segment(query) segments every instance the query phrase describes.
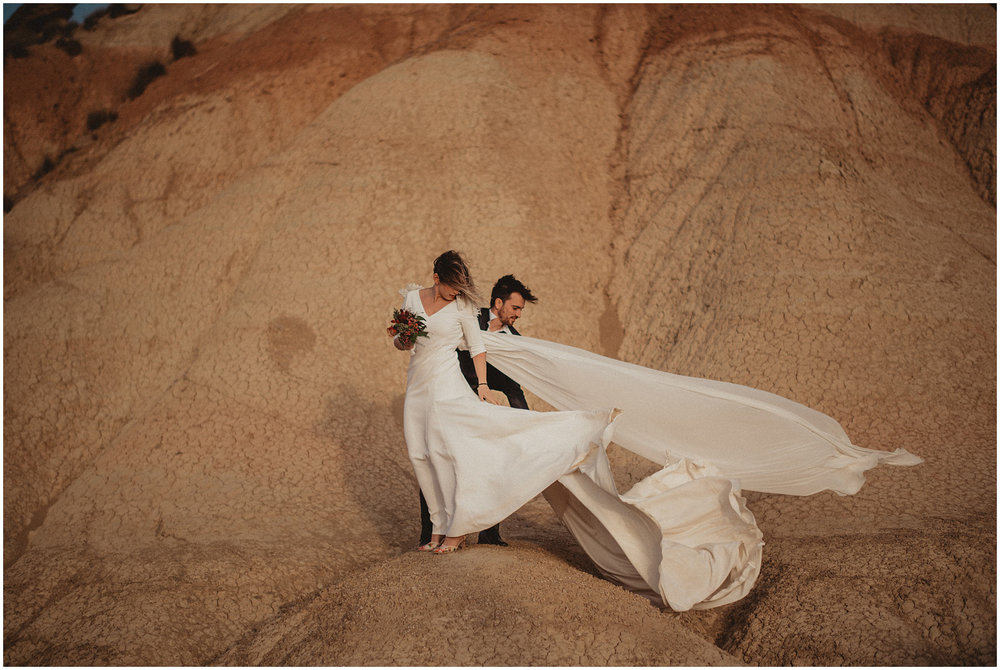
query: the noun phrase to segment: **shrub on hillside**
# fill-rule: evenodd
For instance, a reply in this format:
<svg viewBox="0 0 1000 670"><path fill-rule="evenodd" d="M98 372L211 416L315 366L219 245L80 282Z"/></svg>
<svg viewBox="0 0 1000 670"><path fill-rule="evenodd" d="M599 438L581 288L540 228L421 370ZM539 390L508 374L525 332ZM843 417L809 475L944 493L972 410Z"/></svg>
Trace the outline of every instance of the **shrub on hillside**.
<svg viewBox="0 0 1000 670"><path fill-rule="evenodd" d="M4 25L4 55L16 58L22 58L29 55L28 47L46 42L58 36L69 38L77 25L70 20L74 6L70 4L25 4L21 5L7 20Z"/></svg>
<svg viewBox="0 0 1000 670"><path fill-rule="evenodd" d="M127 93L128 99L134 99L142 95L150 83L157 78L166 75L166 70L162 63L158 61L154 61L143 66L139 69Z"/></svg>
<svg viewBox="0 0 1000 670"><path fill-rule="evenodd" d="M46 155L41 166L37 170L32 177L35 181L43 177L54 169L55 165L50 156Z"/></svg>
<svg viewBox="0 0 1000 670"><path fill-rule="evenodd" d="M173 60L176 61L182 58L192 56L196 54L196 50L192 42L181 39L179 35L176 35L173 39L171 45L173 56Z"/></svg>
<svg viewBox="0 0 1000 670"><path fill-rule="evenodd" d="M65 37L61 37L55 42L55 46L71 56L79 55L82 51L82 46L80 42L74 39Z"/></svg>
<svg viewBox="0 0 1000 670"><path fill-rule="evenodd" d="M126 15L135 13L140 10L132 6L120 3L114 3L90 13L85 19L83 26L85 30L93 31L102 18L107 17L113 19Z"/></svg>
<svg viewBox="0 0 1000 670"><path fill-rule="evenodd" d="M89 131L93 131L105 124L116 121L118 117L117 113L111 110L96 110L89 113L87 119L87 127Z"/></svg>
<svg viewBox="0 0 1000 670"><path fill-rule="evenodd" d="M26 4L21 5L11 16L4 25L5 41L8 35L8 31L23 31L33 34L38 43L44 42L59 34L66 34L72 14L74 5L70 4Z"/></svg>
<svg viewBox="0 0 1000 670"><path fill-rule="evenodd" d="M102 8L104 9L99 9L92 12L85 17L83 24L83 28L88 31L93 31L101 19L109 13L108 8Z"/></svg>
<svg viewBox="0 0 1000 670"><path fill-rule="evenodd" d="M19 43L13 43L9 44L5 43L4 55L15 59L29 57L30 52L26 45Z"/></svg>

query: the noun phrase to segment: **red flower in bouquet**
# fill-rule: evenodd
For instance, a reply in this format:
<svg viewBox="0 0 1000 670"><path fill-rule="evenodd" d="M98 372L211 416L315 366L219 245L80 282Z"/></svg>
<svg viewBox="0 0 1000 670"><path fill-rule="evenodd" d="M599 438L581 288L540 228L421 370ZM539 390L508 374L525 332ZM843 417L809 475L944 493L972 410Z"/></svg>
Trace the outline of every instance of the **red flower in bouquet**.
<svg viewBox="0 0 1000 670"><path fill-rule="evenodd" d="M407 346L413 345L418 337L427 337L426 325L423 317L404 309L402 310L398 309L393 311L393 318L387 330L388 335L393 336L398 336L401 343Z"/></svg>

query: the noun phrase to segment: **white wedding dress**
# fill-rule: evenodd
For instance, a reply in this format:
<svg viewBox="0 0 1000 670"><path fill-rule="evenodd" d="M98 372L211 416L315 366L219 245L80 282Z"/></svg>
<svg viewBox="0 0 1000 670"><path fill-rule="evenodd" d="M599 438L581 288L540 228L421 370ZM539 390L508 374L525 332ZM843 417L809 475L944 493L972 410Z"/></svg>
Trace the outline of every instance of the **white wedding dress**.
<svg viewBox="0 0 1000 670"><path fill-rule="evenodd" d="M763 540L739 488L805 496L828 488L842 494L855 493L864 482L864 471L880 463L914 465L922 460L901 449L891 453L853 446L838 423L826 415L776 395L743 386L670 374L614 360L572 347L536 339L479 331L475 308L460 298L428 317L415 285L403 290L405 308L426 318L428 337L417 339L408 368L404 429L409 455L428 505L435 534L462 535L495 525L542 492L562 521L605 576L678 611L709 608L733 602L749 592L759 574ZM480 403L459 369L455 348L468 348L473 356L485 350L490 363L562 412L534 412ZM622 495L615 487L605 449L613 436L615 443L664 466ZM612 408L624 411L612 422Z"/></svg>

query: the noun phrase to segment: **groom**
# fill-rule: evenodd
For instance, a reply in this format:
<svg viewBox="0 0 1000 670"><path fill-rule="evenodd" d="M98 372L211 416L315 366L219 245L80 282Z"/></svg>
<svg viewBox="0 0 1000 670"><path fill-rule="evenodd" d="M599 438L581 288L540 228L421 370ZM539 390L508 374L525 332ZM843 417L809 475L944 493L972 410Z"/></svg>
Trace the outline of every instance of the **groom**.
<svg viewBox="0 0 1000 670"><path fill-rule="evenodd" d="M480 329L486 331L511 334L517 336L521 334L513 327L527 302L536 303L537 299L527 287L509 273L496 281L491 293L491 307L480 309L479 320ZM512 408L529 409L522 389L515 381L487 363L487 384L490 389L503 392ZM469 351L457 350L461 369L472 390L477 391L477 377ZM421 545L431 540L432 528L425 499L421 493L420 497L421 513ZM499 536L499 523L479 533L478 544L492 544L502 546L509 546Z"/></svg>
<svg viewBox="0 0 1000 670"><path fill-rule="evenodd" d="M512 275L505 275L496 282L491 293L491 307L480 309L479 320L480 330L520 335L514 327L514 322L520 317L526 302L538 302L529 289ZM518 383L487 363L487 382L490 389L504 392L511 407L522 409L529 409L524 394ZM472 360L468 351L458 350L460 367L470 386L476 391L477 378Z"/></svg>

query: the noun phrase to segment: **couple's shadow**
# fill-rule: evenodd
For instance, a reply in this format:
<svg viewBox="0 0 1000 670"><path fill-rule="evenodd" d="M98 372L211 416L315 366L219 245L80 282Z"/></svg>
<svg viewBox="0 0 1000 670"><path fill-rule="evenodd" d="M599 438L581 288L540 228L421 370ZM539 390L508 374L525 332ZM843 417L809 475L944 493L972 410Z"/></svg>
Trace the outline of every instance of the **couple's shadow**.
<svg viewBox="0 0 1000 670"><path fill-rule="evenodd" d="M359 540L358 534L374 534L390 551L401 552L415 547L420 528L418 490L406 450L402 427L403 396L398 396L389 403L367 401L349 385L345 384L331 390L326 400L324 414L317 429L337 463L334 469L331 484L340 490L332 492L331 501L335 504L338 497L346 498L355 514L337 514L335 523L344 525L334 529L335 536Z"/></svg>

